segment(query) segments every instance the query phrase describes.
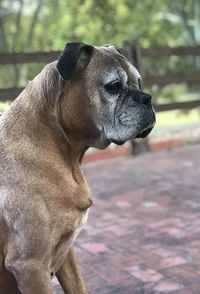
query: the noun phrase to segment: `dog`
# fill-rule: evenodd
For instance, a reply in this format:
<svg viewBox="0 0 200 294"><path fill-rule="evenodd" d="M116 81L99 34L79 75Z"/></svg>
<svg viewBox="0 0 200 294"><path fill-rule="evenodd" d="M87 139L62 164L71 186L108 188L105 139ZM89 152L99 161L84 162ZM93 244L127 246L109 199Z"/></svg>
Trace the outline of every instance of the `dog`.
<svg viewBox="0 0 200 294"><path fill-rule="evenodd" d="M111 142L121 144L130 139L138 137L145 137L152 129L155 123L155 114L151 104L151 96L140 89L140 75L134 66L113 46L92 46L82 43L69 43L65 47L58 60L47 65L27 86L3 114L0 119L0 270L0 293L5 294L48 294L53 293L51 282L52 276L56 275L65 293L82 294L88 293L77 264L72 245L78 234L87 220L89 208L92 204L91 194L81 170L81 161L86 150L90 147L105 149Z"/></svg>

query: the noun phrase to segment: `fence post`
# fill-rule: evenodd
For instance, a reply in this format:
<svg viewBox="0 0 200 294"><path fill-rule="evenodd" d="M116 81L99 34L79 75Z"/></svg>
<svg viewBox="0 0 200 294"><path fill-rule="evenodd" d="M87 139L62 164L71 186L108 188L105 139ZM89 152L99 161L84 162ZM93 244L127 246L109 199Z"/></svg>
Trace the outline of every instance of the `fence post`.
<svg viewBox="0 0 200 294"><path fill-rule="evenodd" d="M131 45L130 48L130 54L133 65L137 68L141 75L143 74L143 69L141 55L141 49L139 45L138 41L134 40Z"/></svg>

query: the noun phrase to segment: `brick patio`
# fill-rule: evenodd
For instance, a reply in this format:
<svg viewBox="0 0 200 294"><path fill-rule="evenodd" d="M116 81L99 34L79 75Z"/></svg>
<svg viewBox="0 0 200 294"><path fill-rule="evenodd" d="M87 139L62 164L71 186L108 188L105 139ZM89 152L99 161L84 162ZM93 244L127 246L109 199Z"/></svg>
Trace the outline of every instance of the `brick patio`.
<svg viewBox="0 0 200 294"><path fill-rule="evenodd" d="M127 156L84 165L84 170L93 192L94 204L90 211L88 223L75 242L78 259L90 294L119 294L140 294L161 293L200 294L200 144L176 149L143 155L138 157ZM55 280L54 282L55 293L63 293Z"/></svg>

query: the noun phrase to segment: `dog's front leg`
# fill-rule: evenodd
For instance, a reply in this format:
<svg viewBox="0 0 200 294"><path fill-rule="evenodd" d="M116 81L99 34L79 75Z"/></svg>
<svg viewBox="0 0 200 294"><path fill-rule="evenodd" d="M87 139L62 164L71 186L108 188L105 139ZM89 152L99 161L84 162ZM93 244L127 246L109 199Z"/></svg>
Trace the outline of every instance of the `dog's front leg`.
<svg viewBox="0 0 200 294"><path fill-rule="evenodd" d="M81 274L77 263L76 260L73 248L71 248L69 252L62 265L56 274L56 276L60 284L63 289L65 294L86 294L88 293Z"/></svg>
<svg viewBox="0 0 200 294"><path fill-rule="evenodd" d="M53 289L52 289L50 273L45 271L40 263L41 262L36 262L32 260L25 260L21 261L21 260L14 261L7 258L6 261L6 267L14 276L17 282L18 287L21 293L24 294L53 294Z"/></svg>

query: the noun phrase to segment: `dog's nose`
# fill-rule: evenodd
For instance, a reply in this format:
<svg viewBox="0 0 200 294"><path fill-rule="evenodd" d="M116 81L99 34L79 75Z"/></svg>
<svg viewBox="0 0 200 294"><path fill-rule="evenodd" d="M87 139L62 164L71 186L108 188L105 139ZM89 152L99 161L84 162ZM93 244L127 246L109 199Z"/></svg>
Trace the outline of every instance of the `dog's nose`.
<svg viewBox="0 0 200 294"><path fill-rule="evenodd" d="M151 100L152 96L149 94L144 92L138 91L136 95L134 95L134 100L139 103L145 104L146 105L151 104Z"/></svg>

